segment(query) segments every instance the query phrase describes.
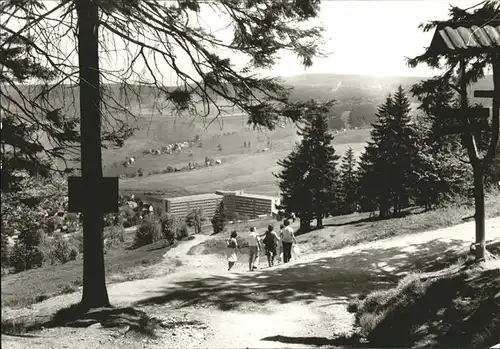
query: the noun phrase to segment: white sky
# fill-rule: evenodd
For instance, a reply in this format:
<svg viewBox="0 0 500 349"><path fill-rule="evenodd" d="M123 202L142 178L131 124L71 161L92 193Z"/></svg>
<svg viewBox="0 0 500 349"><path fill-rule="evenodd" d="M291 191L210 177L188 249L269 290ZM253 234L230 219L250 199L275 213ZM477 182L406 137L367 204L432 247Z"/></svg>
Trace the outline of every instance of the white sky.
<svg viewBox="0 0 500 349"><path fill-rule="evenodd" d="M432 71L423 65L415 68L410 68L405 64L404 56L412 57L424 52L424 48L430 44L432 32L425 33L417 26L422 22L447 19L447 13L450 5L467 8L480 2L480 0L406 0L402 1L388 0L384 1L370 0L361 1L349 0L322 0L319 20L325 28L324 37L325 44L324 51L333 53L327 58L314 60L314 66L305 70L292 53L283 53L282 58L273 69L260 72L268 76L287 76L309 73L360 74L390 76L431 76L440 72ZM217 14L204 11L201 15L203 23L207 23L213 32L226 24ZM73 51L75 43L69 39L53 43L65 52ZM114 62L106 62L103 58L101 68L117 68L124 65L116 57ZM196 75L187 60L179 59L180 67L189 75ZM169 74L166 65L160 69L168 81L162 81L169 85L175 84L175 78ZM247 59L230 55L236 66L243 66ZM218 37L231 40L232 32L218 30ZM56 4L56 2L47 0L46 4L48 8Z"/></svg>
<svg viewBox="0 0 500 349"><path fill-rule="evenodd" d="M277 75L294 75L306 72L311 73L363 74L372 75L407 76L431 76L435 73L423 65L415 68L408 68L403 57L411 57L421 54L430 43L433 32L424 33L418 26L422 22L447 19L448 10L450 4L464 8L469 8L480 1L460 0L416 0L394 1L338 1L322 1L321 17L325 30L326 51L334 53L327 59L316 60L314 66L306 71L297 63L292 65L289 59L285 59L272 71Z"/></svg>

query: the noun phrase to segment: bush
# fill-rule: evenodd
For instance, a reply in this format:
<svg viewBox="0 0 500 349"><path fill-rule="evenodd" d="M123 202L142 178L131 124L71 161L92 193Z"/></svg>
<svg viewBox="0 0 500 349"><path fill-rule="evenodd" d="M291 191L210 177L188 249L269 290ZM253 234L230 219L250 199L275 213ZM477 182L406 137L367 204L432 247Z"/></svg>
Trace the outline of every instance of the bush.
<svg viewBox="0 0 500 349"><path fill-rule="evenodd" d="M187 225L187 226L195 228L195 232L196 234L201 232L203 223L206 219L203 214L203 210L201 209L194 209L187 215L185 221Z"/></svg>
<svg viewBox="0 0 500 349"><path fill-rule="evenodd" d="M180 240L189 239L190 235L188 230L186 224L182 224L182 225L179 229L176 235L177 235L177 239Z"/></svg>
<svg viewBox="0 0 500 349"><path fill-rule="evenodd" d="M53 240L45 242L43 247L41 249L43 252L43 256L44 262L51 265L64 264L68 262L76 259L79 253L78 247L67 239L60 235L56 235Z"/></svg>
<svg viewBox="0 0 500 349"><path fill-rule="evenodd" d="M41 267L43 263L43 256L38 246L33 247L29 247L25 244L19 241L17 241L12 250L10 257L10 264L13 268L16 273L37 267Z"/></svg>
<svg viewBox="0 0 500 349"><path fill-rule="evenodd" d="M77 232L72 235L75 247L76 247L79 253L83 253L83 232Z"/></svg>
<svg viewBox="0 0 500 349"><path fill-rule="evenodd" d="M125 240L124 228L120 226L113 226L104 230L104 235L103 235L105 243L104 246L107 249L123 244Z"/></svg>
<svg viewBox="0 0 500 349"><path fill-rule="evenodd" d="M123 206L120 210L120 214L123 218L123 226L126 227L134 226L140 223L141 221L139 217L139 214L135 211L129 206L127 205L128 206Z"/></svg>
<svg viewBox="0 0 500 349"><path fill-rule="evenodd" d="M180 223L176 216L175 216L171 214L167 213L163 215L162 215L160 219L161 233L163 238L172 243L178 238L177 234Z"/></svg>
<svg viewBox="0 0 500 349"><path fill-rule="evenodd" d="M160 235L160 230L157 222L150 218L143 221L137 230L135 235L134 244L137 247L147 245L157 241Z"/></svg>
<svg viewBox="0 0 500 349"><path fill-rule="evenodd" d="M7 235L2 229L1 234L1 266L6 268L9 264L9 260L10 248Z"/></svg>
<svg viewBox="0 0 500 349"><path fill-rule="evenodd" d="M216 234L222 232L225 228L226 221L226 217L224 215L224 205L222 201L221 201L212 219L211 220L212 225L214 234Z"/></svg>
<svg viewBox="0 0 500 349"><path fill-rule="evenodd" d="M251 219L250 218L248 215L243 214L242 216L241 214L241 220L246 223L247 222Z"/></svg>

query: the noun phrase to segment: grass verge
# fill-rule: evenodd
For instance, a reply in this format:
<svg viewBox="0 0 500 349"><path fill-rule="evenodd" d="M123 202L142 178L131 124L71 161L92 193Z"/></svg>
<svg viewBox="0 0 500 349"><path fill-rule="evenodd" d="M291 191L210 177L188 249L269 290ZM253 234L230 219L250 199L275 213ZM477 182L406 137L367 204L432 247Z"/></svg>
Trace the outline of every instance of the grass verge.
<svg viewBox="0 0 500 349"><path fill-rule="evenodd" d="M2 277L2 307L11 307L18 308L42 301L53 296L77 291L82 284L83 260L80 259L60 265L34 269L15 274L6 275ZM144 267L156 264L162 260L164 253L177 245L169 245L164 241L160 240L150 245L143 246L134 250L123 248L112 249L105 254L106 275L109 282L124 281L149 277L148 273L144 273ZM137 272L138 268L142 272Z"/></svg>
<svg viewBox="0 0 500 349"><path fill-rule="evenodd" d="M395 288L375 291L366 296L362 296L350 303L347 310L355 314L357 331L372 347L411 347L415 348L444 347L459 347L465 345L476 347L489 347L500 342L500 260L493 260L477 265L463 262L464 258L460 262L446 269L429 273L411 274L402 279ZM490 251L499 253L500 245L489 246Z"/></svg>

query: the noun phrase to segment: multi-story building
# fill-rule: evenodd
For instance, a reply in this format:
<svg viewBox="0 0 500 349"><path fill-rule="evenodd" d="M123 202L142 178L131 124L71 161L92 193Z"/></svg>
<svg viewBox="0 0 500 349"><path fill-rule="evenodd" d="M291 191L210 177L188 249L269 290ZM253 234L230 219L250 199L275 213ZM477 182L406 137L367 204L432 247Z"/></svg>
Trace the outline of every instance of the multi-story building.
<svg viewBox="0 0 500 349"><path fill-rule="evenodd" d="M275 206L280 204L280 199L276 197L240 192L234 193L229 192L224 194L224 210L229 214L237 213L240 215L245 215L249 217L257 217L263 215L273 215L279 213Z"/></svg>
<svg viewBox="0 0 500 349"><path fill-rule="evenodd" d="M192 210L197 209L203 209L204 216L207 218L212 218L219 204L223 200L223 196L217 194L209 193L207 194L203 194L187 196L176 197L172 198L164 199L164 205L165 211L179 217L184 217L188 215Z"/></svg>

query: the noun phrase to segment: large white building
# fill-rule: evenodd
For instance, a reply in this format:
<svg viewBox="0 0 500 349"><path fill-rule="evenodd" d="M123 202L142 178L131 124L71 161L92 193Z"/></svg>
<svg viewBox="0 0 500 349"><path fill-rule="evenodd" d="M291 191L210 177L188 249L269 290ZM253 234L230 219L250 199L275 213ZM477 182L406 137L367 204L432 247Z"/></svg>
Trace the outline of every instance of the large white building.
<svg viewBox="0 0 500 349"><path fill-rule="evenodd" d="M176 197L172 198L164 199L164 204L165 212L170 213L176 216L180 217L184 217L188 215L192 210L197 209L203 209L203 213L205 217L210 218L214 215L219 203L223 200L223 196L212 193L207 194L203 194L187 196Z"/></svg>
<svg viewBox="0 0 500 349"><path fill-rule="evenodd" d="M223 197L224 209L227 214L232 214L237 213L240 215L245 215L251 217L257 217L263 215L268 215L270 216L277 213L276 205L280 205L280 198L276 197L255 194L245 193L242 190L237 192L225 192Z"/></svg>
<svg viewBox="0 0 500 349"><path fill-rule="evenodd" d="M246 193L242 190L236 191L217 191L213 193L177 197L164 199L164 207L165 211L179 217L184 217L190 213L193 209L203 209L204 216L208 218L213 217L217 208L222 200L224 203L224 210L226 214L231 215L236 213L253 218L265 215L271 216L279 213L275 206L280 204L280 198L277 197Z"/></svg>

